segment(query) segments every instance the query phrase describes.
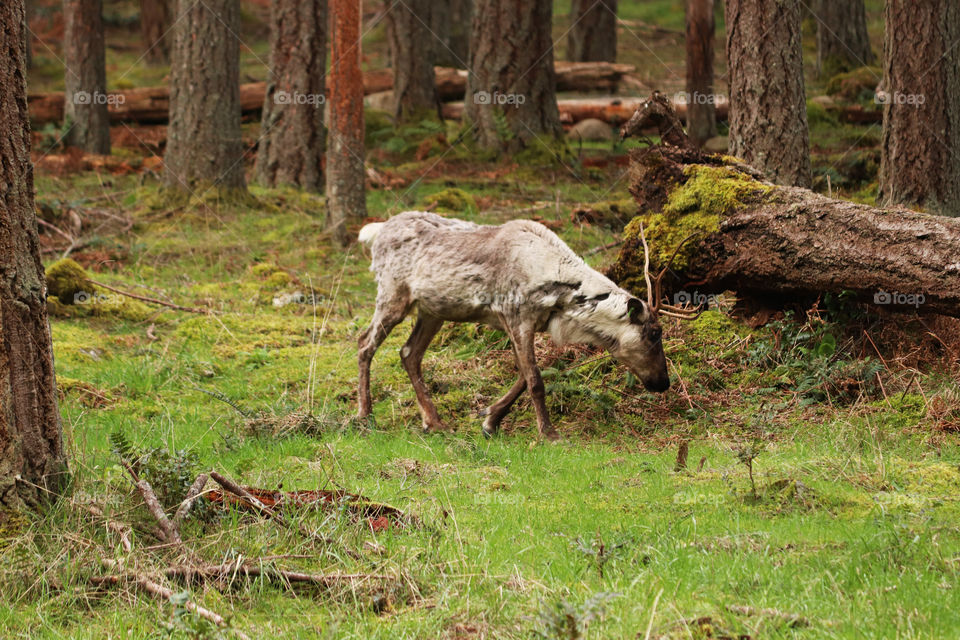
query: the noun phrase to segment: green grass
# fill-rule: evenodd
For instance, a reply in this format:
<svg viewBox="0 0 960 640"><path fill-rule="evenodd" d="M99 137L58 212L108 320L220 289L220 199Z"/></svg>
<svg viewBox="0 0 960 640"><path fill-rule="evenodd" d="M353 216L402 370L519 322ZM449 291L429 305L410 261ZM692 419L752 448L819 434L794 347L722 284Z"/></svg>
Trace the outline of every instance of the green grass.
<svg viewBox="0 0 960 640"><path fill-rule="evenodd" d="M261 581L226 589L194 586L189 597L227 616L250 636L391 638L526 637L556 618L547 614L612 593L589 626L589 638L642 636L651 620L654 634L699 638L728 634L767 638L951 637L960 626L957 585L959 452L956 435L941 432L925 398L910 391L908 371L882 371L888 400L875 389L854 400L837 395L804 403L795 391L805 375L835 376L800 348L775 348L774 333L795 325L749 330L712 312L691 325L667 327L667 351L690 394L647 395L622 370L586 351L542 348L552 411L565 440L558 445L535 444L535 420L525 399L507 421L502 438L483 440L475 412L507 388L515 375L502 334L462 325L443 329L424 365L442 415L457 428L456 434L422 435L411 389L396 354L410 325L399 326L374 360L375 431L354 424L355 340L371 313L374 286L365 256L329 249L319 202L291 191L256 190L258 207L197 208L170 215L150 207L154 188L120 177L112 188L128 195L137 224L128 236L101 239L126 246L126 263L96 277L130 288L147 284L179 303L217 308L216 317L162 311L145 323L106 317L53 320L53 333L67 440L75 479L72 496L0 542L0 635L7 637L160 637L176 610L128 588L94 589L86 576L105 574L98 553L125 558L117 537L83 511L82 504L100 504L119 521L137 523L132 561L145 572L165 567L177 554L155 546L144 510L110 449L109 434L121 431L138 447L183 450L248 485L292 489L339 486L419 515L424 527L373 533L348 515L301 512L292 516L354 549L374 539L385 551L356 560L252 516L231 512L211 521L187 521L184 535L206 560L286 554L280 565L315 572L376 572L405 577L402 587L384 593L368 586L314 593L295 592ZM453 181L485 204L465 215L481 221L500 221L510 209L545 201L544 217L568 221L572 208L593 198L593 189L560 170L541 172L541 180L473 178ZM257 434L243 415L197 388L221 393L247 412L282 418L296 411L319 416L321 433ZM39 178L39 195L57 192L79 206L102 191L98 180ZM564 223L560 234L579 251L610 241L609 231ZM929 400L949 385L935 364L917 381ZM312 287L315 303L273 307L273 297ZM736 451L751 443L761 451L753 463L757 496ZM404 199L416 202L450 183L432 178L416 186ZM805 628L776 615L747 615L732 605L802 615ZM677 444L690 440L689 469L673 472ZM376 190L370 197L372 215L396 205L394 198ZM853 339L840 339L837 356L855 363ZM826 323L813 332L843 332Z"/></svg>

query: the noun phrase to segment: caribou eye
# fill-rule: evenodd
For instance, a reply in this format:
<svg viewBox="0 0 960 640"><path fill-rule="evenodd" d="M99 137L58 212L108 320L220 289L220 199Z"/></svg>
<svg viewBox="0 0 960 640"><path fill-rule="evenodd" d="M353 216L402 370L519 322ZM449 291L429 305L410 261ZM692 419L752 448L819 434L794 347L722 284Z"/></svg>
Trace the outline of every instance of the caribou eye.
<svg viewBox="0 0 960 640"><path fill-rule="evenodd" d="M659 326L651 329L649 334L652 341L659 341L662 336L662 330Z"/></svg>

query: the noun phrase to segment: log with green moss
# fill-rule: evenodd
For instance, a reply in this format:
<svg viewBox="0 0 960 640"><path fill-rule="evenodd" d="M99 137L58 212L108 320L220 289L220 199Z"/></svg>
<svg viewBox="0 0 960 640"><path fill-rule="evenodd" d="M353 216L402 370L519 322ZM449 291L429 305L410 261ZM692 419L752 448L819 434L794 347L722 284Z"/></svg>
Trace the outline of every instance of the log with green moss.
<svg viewBox="0 0 960 640"><path fill-rule="evenodd" d="M631 289L643 290L643 249L639 232L642 223L651 251L651 264L663 266L683 240L689 238L674 258L671 277L664 281L669 292L685 291L707 294L733 290L741 297L778 304L811 301L830 293L847 293L851 298L891 309L960 316L960 220L898 208L880 208L829 198L806 189L774 185L756 170L728 156L706 154L688 144L669 102L655 93L622 130L622 136L655 125L666 143L633 151L629 187L641 213L626 227L623 247L609 274L614 280Z"/></svg>

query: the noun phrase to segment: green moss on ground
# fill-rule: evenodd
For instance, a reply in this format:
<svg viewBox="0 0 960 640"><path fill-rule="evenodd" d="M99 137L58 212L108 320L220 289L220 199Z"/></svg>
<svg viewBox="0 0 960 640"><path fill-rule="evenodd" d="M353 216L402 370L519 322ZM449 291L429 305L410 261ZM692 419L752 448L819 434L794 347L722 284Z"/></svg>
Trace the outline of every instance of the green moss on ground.
<svg viewBox="0 0 960 640"><path fill-rule="evenodd" d="M826 94L833 96L837 96L849 102L866 101L872 101L877 86L883 75L882 68L865 66L851 71L834 75L826 84Z"/></svg>
<svg viewBox="0 0 960 640"><path fill-rule="evenodd" d="M429 207L439 212L450 213L462 213L476 211L477 207L476 202L473 196L462 189L456 188L448 188L429 195L425 197L421 200L422 206Z"/></svg>

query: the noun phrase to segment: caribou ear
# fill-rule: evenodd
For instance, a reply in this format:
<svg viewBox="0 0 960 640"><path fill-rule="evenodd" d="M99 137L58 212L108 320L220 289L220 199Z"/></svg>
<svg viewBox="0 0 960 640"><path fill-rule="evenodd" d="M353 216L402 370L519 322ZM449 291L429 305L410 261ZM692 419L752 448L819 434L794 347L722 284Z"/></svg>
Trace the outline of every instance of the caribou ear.
<svg viewBox="0 0 960 640"><path fill-rule="evenodd" d="M640 325L644 323L649 315L646 304L637 298L630 297L627 301L627 305L630 323Z"/></svg>

